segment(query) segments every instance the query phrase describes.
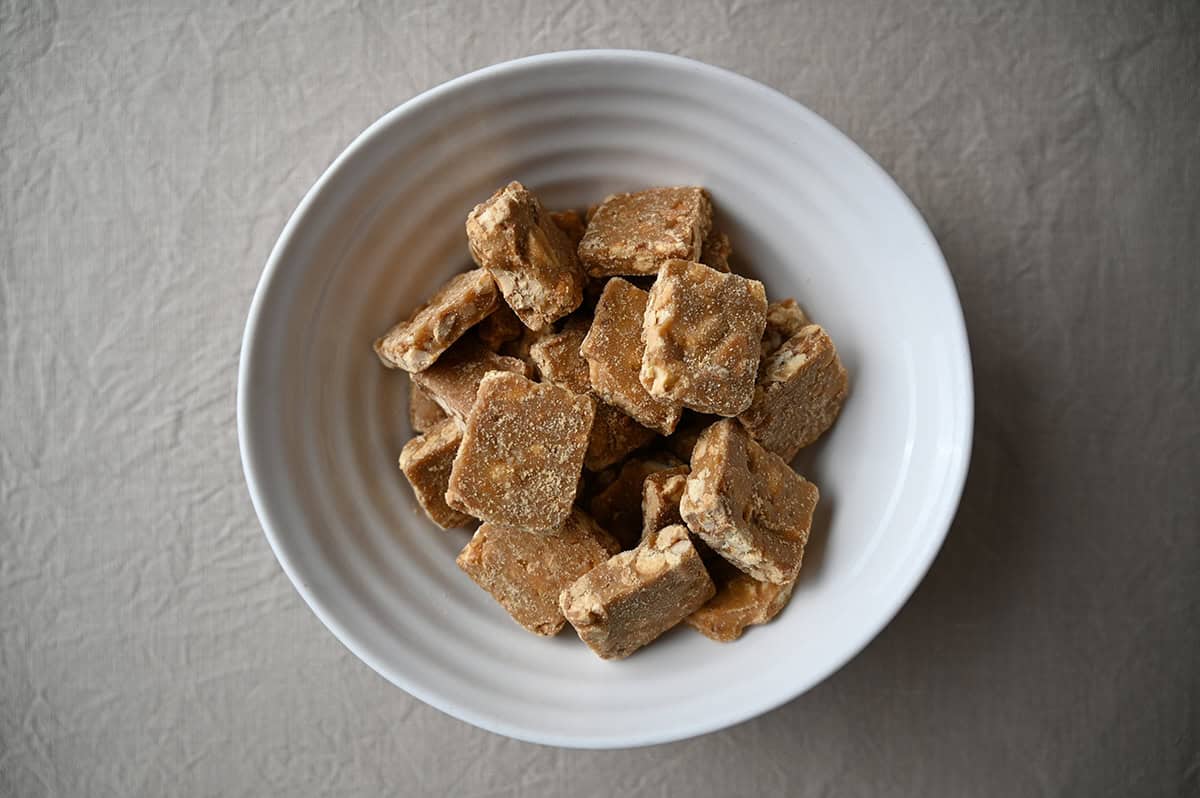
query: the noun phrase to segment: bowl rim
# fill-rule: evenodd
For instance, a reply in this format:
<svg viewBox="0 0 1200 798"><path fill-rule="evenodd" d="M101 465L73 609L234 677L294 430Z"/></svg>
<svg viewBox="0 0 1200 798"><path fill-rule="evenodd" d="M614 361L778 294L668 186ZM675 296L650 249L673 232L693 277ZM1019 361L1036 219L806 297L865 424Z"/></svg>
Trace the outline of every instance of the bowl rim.
<svg viewBox="0 0 1200 798"><path fill-rule="evenodd" d="M355 137L323 172L305 194L288 219L270 253L253 294L241 343L237 381L237 422L239 451L250 500L272 551L296 591L333 636L379 675L424 703L459 720L494 733L532 743L570 748L608 749L640 747L685 739L737 725L788 703L830 677L858 655L890 623L910 599L940 551L956 513L966 481L973 443L974 391L970 346L960 300L946 260L923 216L890 174L844 132L798 101L758 81L735 72L683 56L637 49L579 49L543 53L497 63L465 74L420 92L381 116ZM461 704L451 696L426 689L371 654L310 589L291 558L285 538L272 522L257 473L259 458L250 431L250 398L255 367L254 346L271 286L280 280L285 252L321 192L344 171L361 150L404 117L462 87L530 67L555 68L565 64L591 61L644 63L648 66L682 68L746 92L790 104L811 123L838 141L894 189L904 213L924 234L939 268L937 278L953 301L955 313L943 321L954 336L959 356L956 366L963 378L955 384L958 427L953 431L956 442L938 506L929 519L924 547L902 586L892 596L892 606L880 614L876 623L865 625L856 639L831 665L785 690L699 722L648 732L629 730L621 735L560 736L509 722Z"/></svg>

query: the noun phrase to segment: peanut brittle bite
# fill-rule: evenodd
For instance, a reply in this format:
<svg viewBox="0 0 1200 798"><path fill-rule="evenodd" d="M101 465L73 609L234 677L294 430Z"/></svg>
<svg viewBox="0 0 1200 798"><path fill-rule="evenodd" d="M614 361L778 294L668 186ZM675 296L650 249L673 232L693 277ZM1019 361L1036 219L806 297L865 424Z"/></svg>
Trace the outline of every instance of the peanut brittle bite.
<svg viewBox="0 0 1200 798"><path fill-rule="evenodd" d="M584 278L575 250L567 236L542 207L536 196L515 180L499 190L485 202L475 207L468 217L466 225L471 254L477 263L491 274L508 304L524 325L534 330L539 330L574 310L581 304Z"/></svg>
<svg viewBox="0 0 1200 798"><path fill-rule="evenodd" d="M581 347L581 352L588 362L590 384L599 397L618 408L643 425L668 436L674 430L682 411L681 405L674 401L655 397L646 391L639 378L643 357L642 328L648 294L622 278L614 278L607 283L595 309L593 321Z"/></svg>
<svg viewBox="0 0 1200 798"><path fill-rule="evenodd" d="M680 503L685 492L689 468L684 466L655 472L645 476L642 488L642 540L651 533L671 525L684 523L680 511ZM697 536L692 534L692 542L718 588L724 583L717 580L718 574L741 573L713 551Z"/></svg>
<svg viewBox="0 0 1200 798"><path fill-rule="evenodd" d="M543 381L558 385L579 394L593 394L587 361L579 352L590 326L591 318L573 317L564 327L561 332L546 336L531 347L530 356ZM598 471L622 460L632 452L649 443L655 436L654 431L646 428L617 408L597 397L596 414L583 467L591 471Z"/></svg>
<svg viewBox="0 0 1200 798"><path fill-rule="evenodd" d="M418 434L427 432L440 422L448 417L444 410L430 397L428 393L410 379L410 387L408 411L410 425L414 432Z"/></svg>
<svg viewBox="0 0 1200 798"><path fill-rule="evenodd" d="M730 642L739 638L748 626L767 623L780 613L789 601L796 581L795 577L782 585L758 581L722 560L716 563L706 560L705 563L716 586L716 594L700 608L685 619L686 623L709 638L721 642Z"/></svg>
<svg viewBox="0 0 1200 798"><path fill-rule="evenodd" d="M765 364L766 360L773 354L789 339L810 323L807 316L794 299L789 298L782 301L769 303L767 308L766 323L760 347L761 364Z"/></svg>
<svg viewBox="0 0 1200 798"><path fill-rule="evenodd" d="M545 334L530 346L530 357L544 380L579 394L588 394L591 390L587 362L578 351L591 325L591 319L585 316L572 316L559 332Z"/></svg>
<svg viewBox="0 0 1200 798"><path fill-rule="evenodd" d="M646 446L657 437L655 432L643 426L615 407L597 398L597 413L584 462L585 468L590 471L598 471L621 462L632 453Z"/></svg>
<svg viewBox="0 0 1200 798"><path fill-rule="evenodd" d="M498 355L484 347L471 336L459 342L440 358L438 363L423 371L412 375L413 382L420 388L449 415L464 424L473 406L480 382L489 371L506 371L523 375L528 371L524 362L515 358Z"/></svg>
<svg viewBox="0 0 1200 798"><path fill-rule="evenodd" d="M793 580L800 567L819 493L817 487L793 471L787 463L755 442L736 420L726 419L712 425L700 436L692 456L690 473L680 509L689 529L725 559L755 579L781 585Z"/></svg>
<svg viewBox="0 0 1200 798"><path fill-rule="evenodd" d="M705 265L719 272L730 272L729 258L732 254L732 245L726 234L713 228L705 239L700 256L698 260Z"/></svg>
<svg viewBox="0 0 1200 798"><path fill-rule="evenodd" d="M578 248L578 254L588 274L594 277L622 275L652 275L664 261L674 259L694 260L700 257L704 241L712 226L712 206L706 191L698 187L662 187L631 193L611 195L589 214L587 228Z"/></svg>
<svg viewBox="0 0 1200 798"><path fill-rule="evenodd" d="M403 448L399 460L400 469L411 484L418 502L428 517L436 524L444 529L467 526L473 522L473 518L448 506L445 500L445 494L452 465L463 436L462 428L455 420L447 418L441 421L426 433L410 440Z"/></svg>
<svg viewBox="0 0 1200 798"><path fill-rule="evenodd" d="M641 500L644 480L651 474L667 471L678 474L686 474L687 468L666 452L656 456L634 457L623 464L614 481L592 497L589 506L592 516L626 548L636 545L641 536L643 523Z"/></svg>
<svg viewBox="0 0 1200 798"><path fill-rule="evenodd" d="M651 534L635 548L616 555L592 569L561 592L560 605L563 615L593 652L603 659L623 659L670 629L704 604L716 590L683 526L675 525Z"/></svg>
<svg viewBox="0 0 1200 798"><path fill-rule="evenodd" d="M457 565L475 582L494 597L519 624L535 634L549 636L557 634L566 623L558 602L561 590L620 550L616 541L582 512L574 510L553 536L490 523L483 523L456 559Z"/></svg>
<svg viewBox="0 0 1200 798"><path fill-rule="evenodd" d="M482 378L450 476L445 499L450 506L487 522L551 534L558 529L571 511L594 414L593 400L553 385L536 383L511 372L490 372Z"/></svg>
<svg viewBox="0 0 1200 798"><path fill-rule="evenodd" d="M763 447L788 461L794 458L800 449L816 441L836 420L849 389L847 372L840 360L833 342L820 325L805 326L766 360L756 386L752 404L737 418Z"/></svg>
<svg viewBox="0 0 1200 798"><path fill-rule="evenodd" d="M641 508L642 518L642 539L664 527L683 523L679 508L681 498L686 489L688 467L684 466L655 472L647 475L643 480Z"/></svg>
<svg viewBox="0 0 1200 798"><path fill-rule="evenodd" d="M429 367L456 341L470 328L492 313L498 303L498 293L495 281L485 270L477 269L456 276L440 288L431 299L416 310L409 319L396 324L374 343L374 349L382 363L390 368L400 368L410 372L419 372Z"/></svg>
<svg viewBox="0 0 1200 798"><path fill-rule="evenodd" d="M645 346L640 371L640 383L653 398L669 400L701 412L733 417L748 408L753 398L767 305L763 283L727 273L722 273L698 263L674 260L664 263L649 293L643 331Z"/></svg>

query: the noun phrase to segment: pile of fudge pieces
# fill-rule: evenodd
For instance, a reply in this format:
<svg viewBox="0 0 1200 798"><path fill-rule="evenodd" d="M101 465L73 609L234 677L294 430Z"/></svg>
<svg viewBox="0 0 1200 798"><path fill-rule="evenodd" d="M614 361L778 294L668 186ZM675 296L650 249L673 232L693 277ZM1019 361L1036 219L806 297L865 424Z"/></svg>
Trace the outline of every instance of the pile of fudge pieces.
<svg viewBox="0 0 1200 798"><path fill-rule="evenodd" d="M826 331L811 322L793 299L768 304L763 283L731 273L729 239L713 227L712 201L702 187L666 187L610 196L586 213L546 211L533 192L514 181L474 208L466 222L470 252L478 268L455 276L426 303L374 343L383 364L411 375L410 421L419 435L405 445L398 461L426 515L442 528L479 526L456 560L460 568L503 606L518 624L539 635L556 635L568 621L594 653L605 659L626 657L682 621L719 642L737 639L748 625L766 623L785 607L797 579L819 491L787 463L834 423L848 390L847 374Z"/></svg>

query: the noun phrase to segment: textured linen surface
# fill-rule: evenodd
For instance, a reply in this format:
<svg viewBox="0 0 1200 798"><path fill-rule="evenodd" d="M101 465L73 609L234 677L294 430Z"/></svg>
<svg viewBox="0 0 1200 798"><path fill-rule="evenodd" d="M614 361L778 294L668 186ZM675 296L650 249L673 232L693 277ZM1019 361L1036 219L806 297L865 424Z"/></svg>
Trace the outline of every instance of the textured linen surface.
<svg viewBox="0 0 1200 798"><path fill-rule="evenodd" d="M170 795L743 796L760 795L1097 796L1200 795L1200 312L1200 3L784 0L697 3L521 2L395 4L344 0L290 3L1 2L0 21L0 796ZM922 211L942 245L962 297L975 362L977 429L970 475L957 521L928 577L896 620L850 665L800 699L749 723L696 740L624 752L565 751L507 740L444 716L383 681L332 637L299 598L272 557L243 486L235 431L235 377L245 313L270 247L306 188L361 129L413 94L480 66L535 52L581 47L637 47L683 54L745 73L798 99L839 126L889 170Z"/></svg>

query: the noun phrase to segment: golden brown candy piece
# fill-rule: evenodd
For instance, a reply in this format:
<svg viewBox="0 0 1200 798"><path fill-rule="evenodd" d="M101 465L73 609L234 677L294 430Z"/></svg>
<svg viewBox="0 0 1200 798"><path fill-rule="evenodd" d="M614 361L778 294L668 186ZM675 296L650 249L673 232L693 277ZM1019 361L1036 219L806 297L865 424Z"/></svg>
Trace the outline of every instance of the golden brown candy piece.
<svg viewBox="0 0 1200 798"><path fill-rule="evenodd" d="M736 420L726 419L711 426L701 435L693 453L687 487L681 502L681 514L690 529L722 557L755 579L783 585L793 580L800 567L819 493L817 487L793 471L786 462L757 444Z"/></svg>
<svg viewBox="0 0 1200 798"><path fill-rule="evenodd" d="M476 333L481 343L490 350L499 352L502 346L510 342L518 340L527 329L508 306L500 301L495 311L484 319L478 326Z"/></svg>
<svg viewBox="0 0 1200 798"><path fill-rule="evenodd" d="M583 215L573 209L564 211L550 212L551 219L567 237L573 247L577 248L585 233L587 224Z"/></svg>
<svg viewBox="0 0 1200 798"><path fill-rule="evenodd" d="M667 526L683 523L679 508L679 504L686 487L688 468L684 466L648 474L643 481L641 509L642 513L642 538Z"/></svg>
<svg viewBox="0 0 1200 798"><path fill-rule="evenodd" d="M582 576L560 593L560 606L565 617L592 651L604 659L621 659L651 642L703 605L716 591L684 526L674 525L651 534L638 547L614 556Z"/></svg>
<svg viewBox="0 0 1200 798"><path fill-rule="evenodd" d="M849 389L847 373L838 356L833 342L820 325L808 325L781 346L765 363L755 389L753 403L738 418L754 438L768 450L789 461L804 447L816 441L836 420Z"/></svg>
<svg viewBox="0 0 1200 798"><path fill-rule="evenodd" d="M683 523L679 508L682 496L686 489L686 482L689 469L685 466L657 472L647 475L643 483L642 503L643 537L666 526ZM725 561L696 536L692 534L692 542L719 589L722 582L717 581L717 574L731 575L742 573Z"/></svg>
<svg viewBox="0 0 1200 798"><path fill-rule="evenodd" d="M590 326L590 318L572 318L559 333L545 336L531 347L530 356L543 380L560 386L579 394L592 394L588 364L579 351ZM649 443L655 436L654 432L638 423L620 410L597 397L596 414L583 467L591 471L598 471L622 460L633 451Z"/></svg>
<svg viewBox="0 0 1200 798"><path fill-rule="evenodd" d="M545 334L530 346L530 357L543 379L578 394L588 394L591 390L587 362L578 351L590 326L590 318L573 316L558 333Z"/></svg>
<svg viewBox="0 0 1200 798"><path fill-rule="evenodd" d="M626 548L636 545L642 534L642 499L643 483L648 476L659 472L686 473L687 468L666 452L654 457L633 457L622 466L615 480L593 496L589 505L593 517Z"/></svg>
<svg viewBox="0 0 1200 798"><path fill-rule="evenodd" d="M718 272L702 264L676 260L664 263L650 292L644 319L645 348L640 371L640 383L653 397L679 403L701 412L733 417L747 408L753 399L767 305L763 283L731 274Z"/></svg>
<svg viewBox="0 0 1200 798"><path fill-rule="evenodd" d="M713 269L720 272L730 272L729 258L732 254L732 245L727 235L713 228L705 239L699 261Z"/></svg>
<svg viewBox="0 0 1200 798"><path fill-rule="evenodd" d="M581 347L581 352L588 362L590 383L598 396L620 409L643 425L666 435L673 431L683 410L678 402L651 396L642 385L639 377L643 356L642 329L648 294L625 280L615 277L607 283L596 307L592 324Z"/></svg>
<svg viewBox="0 0 1200 798"><path fill-rule="evenodd" d="M410 425L415 433L420 434L427 432L440 422L448 417L444 410L431 398L427 392L410 379L409 412Z"/></svg>
<svg viewBox="0 0 1200 798"><path fill-rule="evenodd" d="M491 274L508 304L525 326L538 331L581 305L584 278L575 250L567 236L554 222L533 193L515 181L495 192L493 196L473 209L466 222L470 250L475 261Z"/></svg>
<svg viewBox="0 0 1200 798"><path fill-rule="evenodd" d="M487 373L493 371L505 371L526 375L526 365L518 359L498 355L479 344L472 336L464 339L443 355L435 365L423 371L412 375L413 382L420 388L450 416L465 423L473 405L480 382Z"/></svg>
<svg viewBox="0 0 1200 798"><path fill-rule="evenodd" d="M615 407L597 398L596 416L584 464L585 468L590 471L598 471L623 461L627 456L647 445L657 437L655 432L643 426Z"/></svg>
<svg viewBox="0 0 1200 798"><path fill-rule="evenodd" d="M534 383L520 375L507 372L491 372L481 382L450 477L446 498L449 505L477 518L502 525L552 533L565 521L575 496L594 413L593 400L552 385Z"/></svg>
<svg viewBox="0 0 1200 798"><path fill-rule="evenodd" d="M721 642L730 642L739 638L747 626L768 623L788 604L797 579L792 579L783 585L758 581L723 561L715 564L705 561L717 589L716 594L705 604L685 619L686 623L709 638Z"/></svg>
<svg viewBox="0 0 1200 798"><path fill-rule="evenodd" d="M497 600L519 624L538 635L549 636L557 634L565 623L558 601L561 590L620 550L616 541L583 513L577 510L570 514L561 528L549 536L516 528L487 523L481 525L471 540L457 557L456 563L468 576Z"/></svg>
<svg viewBox="0 0 1200 798"><path fill-rule="evenodd" d="M766 323L760 347L760 372L767 359L773 354L789 339L810 323L806 315L794 299L789 298L778 302L771 302L767 307Z"/></svg>
<svg viewBox="0 0 1200 798"><path fill-rule="evenodd" d="M399 466L411 485L420 505L428 517L441 528L468 526L473 521L471 517L448 506L444 497L452 465L462 438L462 430L458 423L451 419L444 419L426 433L410 440L404 447L399 458Z"/></svg>
<svg viewBox="0 0 1200 798"><path fill-rule="evenodd" d="M578 253L588 274L594 277L655 274L662 263L671 259L698 259L712 223L712 204L703 188L695 187L662 187L626 194L615 194L605 199L589 216L586 232L578 247Z"/></svg>
<svg viewBox="0 0 1200 798"><path fill-rule="evenodd" d="M498 293L495 281L485 270L477 269L456 276L440 288L430 300L415 311L410 318L395 325L374 343L374 350L384 365L412 372L420 372L435 363L439 356L464 334L467 330L490 314L498 304Z"/></svg>

